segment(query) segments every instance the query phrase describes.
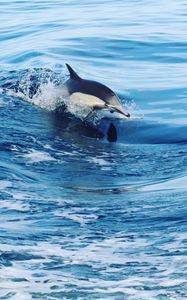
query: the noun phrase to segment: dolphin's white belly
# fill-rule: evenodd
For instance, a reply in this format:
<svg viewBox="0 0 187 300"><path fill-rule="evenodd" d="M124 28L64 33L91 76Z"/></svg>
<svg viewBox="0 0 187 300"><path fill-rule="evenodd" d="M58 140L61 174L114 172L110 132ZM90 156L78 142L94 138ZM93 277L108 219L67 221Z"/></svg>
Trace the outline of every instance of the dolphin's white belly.
<svg viewBox="0 0 187 300"><path fill-rule="evenodd" d="M101 108L105 106L105 102L97 97L92 95L86 94L80 92L76 92L70 95L70 101L74 104L78 106L86 107L86 106L92 109L92 108L96 106L101 107Z"/></svg>
<svg viewBox="0 0 187 300"><path fill-rule="evenodd" d="M80 92L76 92L72 94L71 93L69 100L69 110L78 116L84 118L95 108L97 108L95 112L99 118L119 119L123 119L127 117L117 112L111 112L110 109L110 105L106 105L104 101L97 97L92 95L86 94Z"/></svg>

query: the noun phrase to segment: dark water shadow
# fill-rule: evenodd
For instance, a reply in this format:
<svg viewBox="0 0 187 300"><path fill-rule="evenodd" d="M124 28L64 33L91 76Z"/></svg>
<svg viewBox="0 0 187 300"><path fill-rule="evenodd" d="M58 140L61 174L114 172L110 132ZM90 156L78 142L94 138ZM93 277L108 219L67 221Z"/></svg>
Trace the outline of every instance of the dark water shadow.
<svg viewBox="0 0 187 300"><path fill-rule="evenodd" d="M113 142L127 144L166 144L187 143L187 126L180 126L168 124L164 124L151 122L144 120L112 120L105 118L101 119L98 123L94 124L90 122L84 122L76 117L61 110L60 112L48 112L44 113L45 117L49 124L49 126L52 126L54 134L60 136L78 139L82 139L84 137L100 140L104 142Z"/></svg>
<svg viewBox="0 0 187 300"><path fill-rule="evenodd" d="M143 120L120 120L122 121L115 120L113 123L116 129L117 133L117 141L121 143L140 144L168 144L183 143L187 143L187 126L181 126L169 124L156 123ZM100 124L101 130L106 133L106 124L107 124L106 120L102 120Z"/></svg>

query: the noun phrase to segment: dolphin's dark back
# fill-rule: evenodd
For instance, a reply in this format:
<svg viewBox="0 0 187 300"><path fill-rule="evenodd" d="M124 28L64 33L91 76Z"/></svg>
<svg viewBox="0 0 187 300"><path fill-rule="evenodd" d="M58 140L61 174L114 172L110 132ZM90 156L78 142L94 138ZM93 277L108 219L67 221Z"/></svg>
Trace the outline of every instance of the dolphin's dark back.
<svg viewBox="0 0 187 300"><path fill-rule="evenodd" d="M90 80L82 79L67 63L66 65L69 71L70 77L71 78L65 82L66 86L70 95L74 93L81 93L91 95L96 97L104 101L105 103L113 105L117 105L121 106L121 104L117 96L111 89L104 85L98 82Z"/></svg>
<svg viewBox="0 0 187 300"><path fill-rule="evenodd" d="M98 82L90 80L82 79L67 63L66 65L69 71L70 77L70 79L66 81L64 85L66 86L68 92L70 97L75 94L77 93L82 94L82 96L82 97L87 96L87 102L90 96L97 98L100 102L97 106L97 103L94 108L99 107L99 109L108 107L111 112L117 111L116 112L120 113L126 117L130 117L130 114L125 112L124 108L118 97L111 89L104 85ZM77 96L79 100L81 96L81 95L74 95ZM94 99L90 97L90 104L93 100Z"/></svg>
<svg viewBox="0 0 187 300"><path fill-rule="evenodd" d="M94 81L82 79L76 80L70 78L66 83L66 85L70 94L76 93L77 92L85 94L92 95L106 102L106 103L110 103L110 99L115 96L115 95L112 90L111 90L102 84L99 83Z"/></svg>

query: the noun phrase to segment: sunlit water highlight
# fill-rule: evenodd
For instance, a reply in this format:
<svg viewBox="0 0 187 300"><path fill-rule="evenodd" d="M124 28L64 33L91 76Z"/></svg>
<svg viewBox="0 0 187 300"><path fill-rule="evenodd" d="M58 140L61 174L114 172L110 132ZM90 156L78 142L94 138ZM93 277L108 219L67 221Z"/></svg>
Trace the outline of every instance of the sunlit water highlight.
<svg viewBox="0 0 187 300"><path fill-rule="evenodd" d="M187 224L187 170L187 65L186 12L187 4L185 0L161 1L83 1L8 1L1 2L0 17L1 21L0 38L1 44L0 87L8 89L8 93L0 92L0 215L0 299L119 299L185 299L187 292ZM116 122L118 133L118 143L109 143L105 138L99 139L73 121L68 124L66 119L53 112L59 104L59 87L68 77L64 63L70 63L82 77L100 81L115 90L132 115L144 118ZM103 122L99 125L105 134L107 124Z"/></svg>

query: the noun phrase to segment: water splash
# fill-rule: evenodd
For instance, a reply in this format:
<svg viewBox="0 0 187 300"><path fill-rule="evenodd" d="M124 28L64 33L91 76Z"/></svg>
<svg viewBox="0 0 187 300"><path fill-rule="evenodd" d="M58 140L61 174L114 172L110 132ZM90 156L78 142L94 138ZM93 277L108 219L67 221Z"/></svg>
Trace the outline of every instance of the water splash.
<svg viewBox="0 0 187 300"><path fill-rule="evenodd" d="M50 111L56 111L60 110L65 111L73 115L82 120L89 116L89 121L96 125L98 121L104 117L112 119L124 119L124 116L116 112L112 113L108 110L100 110L96 112L92 113L92 105L85 105L86 103L85 99L79 99L79 101L75 101L70 98L65 87L62 83L66 80L66 76L60 72L56 72L53 70L42 68L35 68L33 69L23 70L19 72L11 72L1 87L0 92L5 93L10 96L18 97L26 101L43 109ZM123 101L126 108L130 113L133 116L137 110L137 106L134 100L128 99L130 100L124 99Z"/></svg>
<svg viewBox="0 0 187 300"><path fill-rule="evenodd" d="M3 92L7 95L20 98L30 103L38 106L41 108L51 111L55 110L60 104L63 100L63 96L60 92L58 86L64 81L64 77L66 77L62 75L62 72L58 73L49 69L41 68L36 68L32 69L24 70L18 72L14 71L9 73L7 77L0 80L3 82L1 88L1 92Z"/></svg>

